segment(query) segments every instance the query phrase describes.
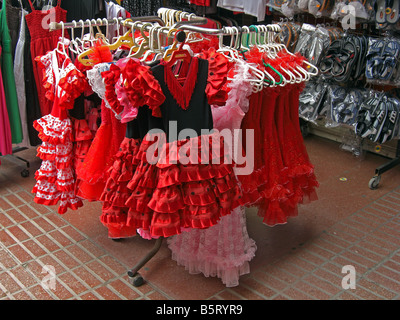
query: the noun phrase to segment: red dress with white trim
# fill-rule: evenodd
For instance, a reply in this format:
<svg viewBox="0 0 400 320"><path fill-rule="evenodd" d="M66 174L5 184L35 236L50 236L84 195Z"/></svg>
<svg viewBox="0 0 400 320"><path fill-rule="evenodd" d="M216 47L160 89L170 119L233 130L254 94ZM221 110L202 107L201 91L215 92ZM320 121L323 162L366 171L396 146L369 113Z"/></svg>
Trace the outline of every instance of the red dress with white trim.
<svg viewBox="0 0 400 320"><path fill-rule="evenodd" d="M39 133L39 137L43 142L38 148L38 156L42 161L41 167L37 171L35 175L36 183L32 191L35 195L34 201L37 203L51 206L59 203L58 213L63 214L70 208L75 210L83 205L81 199L75 195L75 179L73 155L73 127L67 110L73 108L75 99L86 89L87 83L84 75L78 71L70 59L66 55L53 50L42 56L37 57L36 60L43 71L43 85L46 91L46 96L53 104L51 113L42 117L34 122L34 127Z"/></svg>

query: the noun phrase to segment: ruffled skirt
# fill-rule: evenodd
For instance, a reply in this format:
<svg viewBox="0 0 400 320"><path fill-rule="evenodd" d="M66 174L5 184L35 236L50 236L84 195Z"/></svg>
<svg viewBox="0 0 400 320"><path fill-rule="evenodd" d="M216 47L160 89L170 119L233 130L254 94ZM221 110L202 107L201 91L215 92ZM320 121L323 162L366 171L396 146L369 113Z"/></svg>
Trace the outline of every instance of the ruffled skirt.
<svg viewBox="0 0 400 320"><path fill-rule="evenodd" d="M75 178L73 164L72 124L69 118L62 120L49 114L34 122L34 127L39 133L39 137L43 143L38 147L38 151L37 155L42 161L41 167L36 171L35 175L36 183L32 191L35 195L34 201L39 204L51 206L59 204L58 212L61 214L65 213L69 208L75 210L82 206L83 204L80 198L76 197L75 192Z"/></svg>
<svg viewBox="0 0 400 320"><path fill-rule="evenodd" d="M201 273L207 277L219 277L227 287L233 287L239 285L239 277L250 272L249 262L254 258L256 249L255 241L250 238L247 232L246 225L246 220L244 207L238 207L229 215L222 217L218 224L205 230L194 229L176 236L168 238L168 245L172 252L172 259L187 269L190 274L197 274Z"/></svg>
<svg viewBox="0 0 400 320"><path fill-rule="evenodd" d="M134 236L137 234L135 226L128 225L128 211L129 209L125 204L130 194L130 190L126 187L131 179L136 168L135 158L140 146L140 139L124 138L116 155L116 159L108 171L108 179L100 199L103 202L102 213L100 220L104 226L108 228L108 236L111 238L126 238Z"/></svg>
<svg viewBox="0 0 400 320"><path fill-rule="evenodd" d="M121 152L112 170L116 174L107 181L109 186L102 195L102 199L111 202L109 208L122 206L127 214L122 223L132 229L140 229L142 234L146 234L148 238L167 237L178 234L187 229L205 229L217 224L221 217L227 215L240 204L241 193L233 169L233 164L229 161L229 153L225 147L221 135L214 134L168 143L149 135L144 138L136 155L130 158L127 153ZM101 220L108 226L111 222L108 216L116 216L115 212L110 213L104 212ZM125 171L121 170L124 166L134 170L132 177ZM114 197L115 193L111 190L119 190L118 197ZM115 181L119 182L116 186Z"/></svg>

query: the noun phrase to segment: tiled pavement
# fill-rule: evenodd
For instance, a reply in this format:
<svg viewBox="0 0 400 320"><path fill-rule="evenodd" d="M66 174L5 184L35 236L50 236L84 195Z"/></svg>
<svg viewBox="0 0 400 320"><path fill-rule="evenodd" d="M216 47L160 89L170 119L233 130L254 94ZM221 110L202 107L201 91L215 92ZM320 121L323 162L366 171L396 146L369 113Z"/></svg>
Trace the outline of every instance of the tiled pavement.
<svg viewBox="0 0 400 320"><path fill-rule="evenodd" d="M137 237L118 242L108 239L105 228L99 223L100 203L85 203L84 207L75 212L69 210L63 217L55 212L57 208L41 206L34 203L30 191L34 183L34 173L40 164L33 149L22 152L18 155L31 160L31 177L25 178L20 177L21 165L3 157L0 167L0 300L16 299L21 300L49 299L54 300L78 299L155 300L167 299L174 300L238 300L242 299L257 300L284 299L353 300L398 300L400 296L400 168L395 168L383 175L380 189L372 191L367 187L376 167L388 160L371 154L360 160L345 152L339 150L338 144L315 137L308 137L307 146L321 185L318 192L320 200L301 207L299 216L291 219L288 224L271 228L264 226L254 211L248 210L247 218L249 235L257 242L256 256L250 263L250 274L241 277L239 287L226 288L218 278L207 278L202 275L191 275L171 259L170 252L165 243L157 254L140 272L147 281L140 287L131 286L126 271L153 247L153 242ZM342 274L342 267L351 265L355 271L355 289L344 289L341 283L352 276L347 272Z"/></svg>

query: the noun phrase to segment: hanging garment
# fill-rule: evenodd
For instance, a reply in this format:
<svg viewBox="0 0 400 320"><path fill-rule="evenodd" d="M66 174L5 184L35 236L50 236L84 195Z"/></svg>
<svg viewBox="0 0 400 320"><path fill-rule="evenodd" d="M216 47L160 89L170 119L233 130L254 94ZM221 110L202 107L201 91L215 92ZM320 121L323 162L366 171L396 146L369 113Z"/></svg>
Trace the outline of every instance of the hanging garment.
<svg viewBox="0 0 400 320"><path fill-rule="evenodd" d="M243 12L244 13L256 17L258 21L262 21L265 19L266 9L266 0L253 0L249 1L239 0L218 0L217 6L231 11Z"/></svg>
<svg viewBox="0 0 400 320"><path fill-rule="evenodd" d="M248 176L239 176L245 200L248 206L254 206L258 208L258 215L262 217L265 224L271 226L287 223L288 218L298 214L298 204L303 203L317 199L315 189L319 186L314 173L314 168L308 157L301 132L298 117L299 93L304 83L298 84L287 84L282 87L269 87L250 96L250 107L242 122L242 129L254 129L255 160L254 165L254 172ZM300 56L280 55L273 59L268 58L261 52L253 47L246 55L249 62L256 63L260 68L269 64L274 66L278 72L284 73L282 66L288 61L292 62L297 59L296 65L301 64L304 58ZM244 146L247 139L243 139Z"/></svg>
<svg viewBox="0 0 400 320"><path fill-rule="evenodd" d="M135 17L144 16L150 16L157 15L157 10L161 7L163 2L160 0L149 1L145 0L123 0L122 5L131 15Z"/></svg>
<svg viewBox="0 0 400 320"><path fill-rule="evenodd" d="M27 147L31 146L29 136L27 113L26 94L25 88L24 69L24 59L25 37L25 17L28 12L22 9L21 23L19 29L20 30L19 37L16 48L14 62L14 74L17 92L19 109L23 134L23 138L22 142L17 146L21 147Z"/></svg>
<svg viewBox="0 0 400 320"><path fill-rule="evenodd" d="M3 79L1 71L0 74L0 153L2 156L12 154L12 141L10 123L8 115L8 112L6 104L5 94L3 84ZM2 53L2 49L0 45L0 58Z"/></svg>
<svg viewBox="0 0 400 320"><path fill-rule="evenodd" d="M186 77L183 83L179 82L170 66L163 61L158 65L151 68L152 73L159 84L165 97L165 101L156 109L151 110L156 114L161 115L165 137L164 143L161 139L154 141L152 134L146 135L142 142L136 158L140 160L134 175L127 187L133 192L125 204L129 206L130 222L147 233L152 237L162 236L167 237L178 234L189 228L208 228L218 223L221 217L229 214L238 206L241 195L225 143L221 135L212 131L213 126L211 109L208 102L214 98L206 94L208 85L209 75L208 60L193 57L187 69ZM148 160L147 152L151 153L152 148L160 150L157 161L153 162ZM179 134L189 132L190 138L181 138ZM174 128L170 127L170 123L174 123ZM184 159L190 153L190 158ZM209 160L204 163L204 158Z"/></svg>
<svg viewBox="0 0 400 320"><path fill-rule="evenodd" d="M104 94L101 89L96 91L105 96L109 104L111 110L119 110L123 104L129 107L130 112L125 113L133 117L126 125L126 134L116 154L114 163L110 167L107 173L108 179L100 199L103 203L102 214L100 219L104 226L108 228L108 236L111 238L125 238L135 236L138 228L137 224L131 222L131 217L129 213L130 208L126 203L132 192L128 188L128 184L131 180L139 162L137 157L142 139L149 132L149 127L153 128L163 128L161 118L153 116L149 106L157 106L162 102L164 97L160 92L161 90L157 82L150 74L148 67L140 65L139 61L135 59L121 59L107 71L102 73L106 84ZM117 83L124 82L128 73L135 82L129 82L133 86L129 93L138 94L141 90L140 98L132 96L130 101L128 95L129 88L124 86L120 87ZM134 118L131 110L138 110ZM144 202L140 207L145 211ZM98 81L91 82L95 85Z"/></svg>
<svg viewBox="0 0 400 320"><path fill-rule="evenodd" d="M23 137L21 122L18 104L18 100L13 69L12 46L6 19L6 2L3 1L0 13L0 39L3 52L1 58L1 67L6 101L12 136L12 143L19 143L22 141Z"/></svg>
<svg viewBox="0 0 400 320"><path fill-rule="evenodd" d="M127 18L127 13L125 9L119 5L116 4L111 1L105 3L106 9L105 8L106 12L107 19L119 18L123 18L123 19ZM116 37L123 32L122 28L120 26L119 34L117 28L119 27L115 24L113 24L108 26L108 38L110 42L112 42L114 37Z"/></svg>
<svg viewBox="0 0 400 320"><path fill-rule="evenodd" d="M37 171L35 175L36 183L32 191L35 195L34 201L39 204L51 206L59 204L58 213L63 214L69 209L75 210L83 205L82 200L75 195L75 177L73 155L73 128L71 120L68 116L68 110L73 108L75 99L80 96L87 86L87 83L84 75L78 71L70 59L65 55L53 50L42 56L36 58L40 67L44 72L45 76L43 82L48 99L53 102L53 107L51 113L44 116L34 122L35 129L39 132L39 136L42 142L38 149L38 156L42 161L41 166Z"/></svg>
<svg viewBox="0 0 400 320"><path fill-rule="evenodd" d="M137 230L136 225L130 225L128 218L128 213L129 209L125 204L130 192L127 186L132 177L136 167L134 160L139 150L141 140L138 128L138 120L134 119L127 124L126 135L121 144L115 158L115 161L108 171L109 176L100 200L103 201L102 212L100 220L108 230L108 237L113 239L126 238L136 236Z"/></svg>
<svg viewBox="0 0 400 320"><path fill-rule="evenodd" d="M255 256L256 244L249 236L247 232L245 207L238 207L229 215L222 217L216 225L204 230L196 229L168 238L168 245L172 253L172 259L175 260L192 274L203 273L206 277L213 276L218 276L227 287L233 287L239 285L239 277L250 272L249 261ZM239 64L233 81L228 85L229 89L228 98L225 106L212 106L214 128L219 130L230 129L233 137L235 130L239 130L244 116L249 106L248 98L251 93L251 84L245 80L249 77L245 64ZM235 150L232 144L232 153Z"/></svg>
<svg viewBox="0 0 400 320"><path fill-rule="evenodd" d="M52 101L46 98L45 94L45 90L43 86L43 72L38 67L34 60L37 56L41 56L57 47L59 39L62 35L62 30L50 31L49 26L50 22L59 22L61 21L66 22L66 11L60 7L61 0L59 0L57 5L48 11L36 10L33 5L31 0L29 1L32 11L25 17L31 36L30 48L33 66L34 75L39 98L41 113L42 116L49 114L52 108Z"/></svg>
<svg viewBox="0 0 400 320"><path fill-rule="evenodd" d="M33 66L33 59L31 55L31 38L29 30L27 26L26 20L24 20L25 28L25 40L23 52L24 52L23 58L24 72L25 92L26 110L26 114L28 126L29 138L30 144L33 146L38 146L41 142L38 136L38 132L33 128L33 122L41 117L41 112L40 107L39 96L36 85Z"/></svg>
<svg viewBox="0 0 400 320"><path fill-rule="evenodd" d="M11 38L12 52L13 60L15 57L15 52L17 44L19 38L21 21L21 8L12 6L11 4L11 0L4 0L6 1L7 11L7 23Z"/></svg>
<svg viewBox="0 0 400 320"><path fill-rule="evenodd" d="M72 20L78 21L80 20L104 18L106 17L105 10L104 0L66 0L61 3L61 8L67 12L67 21L74 21Z"/></svg>

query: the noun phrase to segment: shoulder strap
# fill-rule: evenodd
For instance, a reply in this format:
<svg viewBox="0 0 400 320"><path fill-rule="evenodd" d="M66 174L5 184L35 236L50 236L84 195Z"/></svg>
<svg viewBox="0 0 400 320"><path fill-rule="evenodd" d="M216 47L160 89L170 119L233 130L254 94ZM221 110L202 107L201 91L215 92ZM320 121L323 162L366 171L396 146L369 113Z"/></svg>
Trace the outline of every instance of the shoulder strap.
<svg viewBox="0 0 400 320"><path fill-rule="evenodd" d="M28 0L31 7L32 11L35 11L35 9L31 1L32 0Z"/></svg>
<svg viewBox="0 0 400 320"><path fill-rule="evenodd" d="M61 0L58 0L57 6L60 7L61 5Z"/></svg>

